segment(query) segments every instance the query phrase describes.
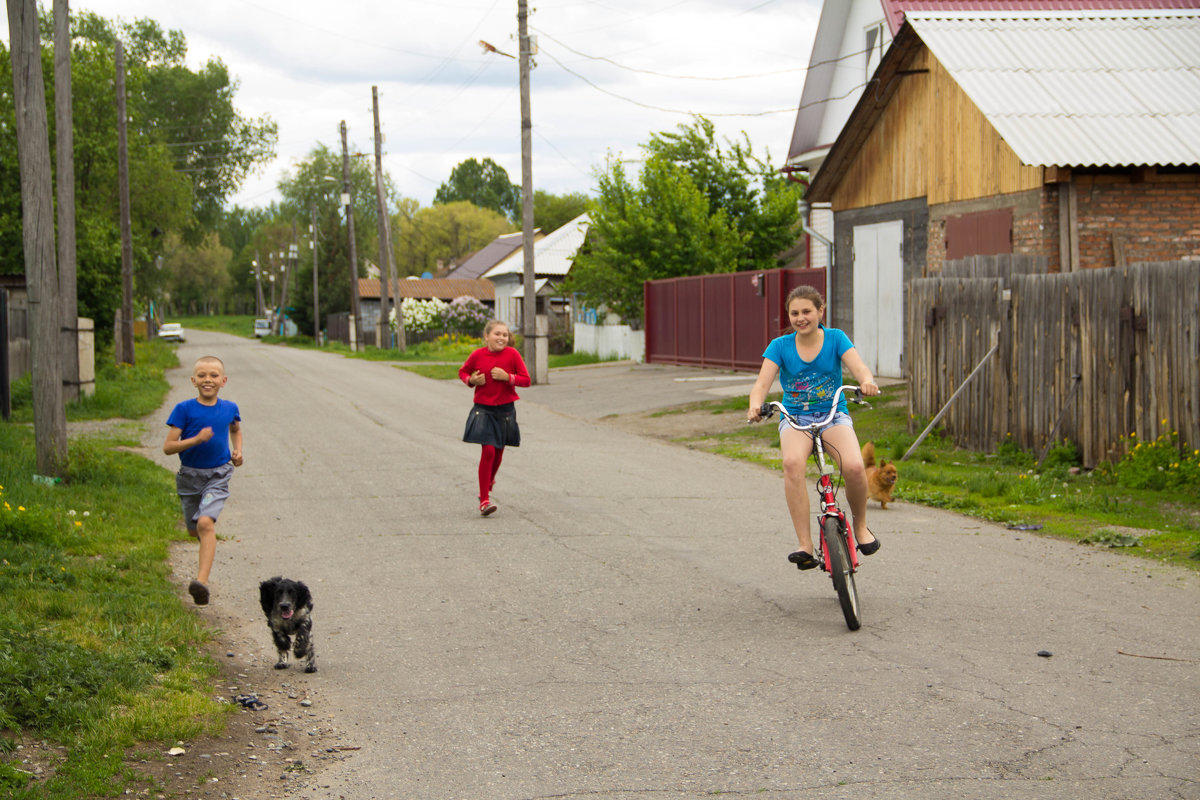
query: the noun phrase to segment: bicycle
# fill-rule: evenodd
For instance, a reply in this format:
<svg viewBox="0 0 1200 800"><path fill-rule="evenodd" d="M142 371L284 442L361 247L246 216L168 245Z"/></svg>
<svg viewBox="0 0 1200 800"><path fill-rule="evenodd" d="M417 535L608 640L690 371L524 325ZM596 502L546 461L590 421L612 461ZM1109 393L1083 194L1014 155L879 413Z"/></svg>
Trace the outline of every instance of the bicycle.
<svg viewBox="0 0 1200 800"><path fill-rule="evenodd" d="M861 617L854 575L858 567L857 547L851 524L837 503L836 490L832 477L836 467L826 457L822 433L830 424L837 412L840 398L846 390L853 390L855 397L846 399L856 404L871 407L862 397L858 387L844 384L834 393L830 414L823 420L806 425L800 425L778 400L765 403L758 412L765 420L777 410L791 428L809 434L813 440L813 452L820 470L820 476L815 486L821 511L818 517L818 536L816 540L816 559L822 570L830 574L847 625L850 630L858 630L861 626Z"/></svg>

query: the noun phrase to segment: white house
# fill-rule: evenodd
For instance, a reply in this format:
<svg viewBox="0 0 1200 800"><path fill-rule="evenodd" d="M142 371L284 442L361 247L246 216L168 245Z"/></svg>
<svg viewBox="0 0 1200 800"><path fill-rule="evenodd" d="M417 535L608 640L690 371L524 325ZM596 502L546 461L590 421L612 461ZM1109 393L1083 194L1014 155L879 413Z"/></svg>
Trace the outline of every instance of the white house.
<svg viewBox="0 0 1200 800"><path fill-rule="evenodd" d="M538 313L561 313L564 309L554 308L556 298L563 306L568 301L559 294L559 287L569 272L576 254L585 241L590 223L587 214L582 214L534 243L535 290L537 295ZM519 248L482 275L495 284L495 315L515 330L522 329L522 313L524 293L524 248Z"/></svg>

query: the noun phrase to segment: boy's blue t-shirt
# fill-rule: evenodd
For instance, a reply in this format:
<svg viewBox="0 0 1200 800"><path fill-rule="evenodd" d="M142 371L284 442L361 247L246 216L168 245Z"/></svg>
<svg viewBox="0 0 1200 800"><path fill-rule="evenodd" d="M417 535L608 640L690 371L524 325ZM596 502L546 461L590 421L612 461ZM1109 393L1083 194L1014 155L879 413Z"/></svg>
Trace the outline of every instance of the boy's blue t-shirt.
<svg viewBox="0 0 1200 800"><path fill-rule="evenodd" d="M771 341L762 355L780 366L780 383L783 390L783 404L790 414L828 414L831 407L831 399L837 388L843 384L841 357L854 346L841 329L823 327L824 339L821 350L817 357L811 362L803 360L797 352L795 334L786 334ZM847 405L844 396L839 401L839 411L847 412Z"/></svg>
<svg viewBox="0 0 1200 800"><path fill-rule="evenodd" d="M183 466L201 469L211 469L228 463L231 459L229 436L229 425L241 419L237 405L233 402L218 398L215 405L207 406L193 398L176 404L167 421L167 425L181 429L181 440L196 436L204 427L212 427L213 437L206 442L184 450L178 454Z"/></svg>

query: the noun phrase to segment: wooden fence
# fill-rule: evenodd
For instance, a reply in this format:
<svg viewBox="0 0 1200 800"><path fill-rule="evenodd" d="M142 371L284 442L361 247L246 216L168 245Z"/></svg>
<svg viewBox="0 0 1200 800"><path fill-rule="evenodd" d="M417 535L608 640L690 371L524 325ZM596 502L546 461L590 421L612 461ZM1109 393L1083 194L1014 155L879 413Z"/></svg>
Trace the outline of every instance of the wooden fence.
<svg viewBox="0 0 1200 800"><path fill-rule="evenodd" d="M1039 453L1052 441L1070 440L1078 446L1085 467L1121 458L1133 433L1140 442L1174 431L1190 447L1200 446L1200 330L1196 318L1200 303L1200 263L1173 262L1045 275L1037 262L1008 256L949 262L943 277L918 279L909 284L907 326L911 416L929 418L938 412L977 365L987 362L943 417L942 425L958 444L989 451L1010 435L1020 448Z"/></svg>

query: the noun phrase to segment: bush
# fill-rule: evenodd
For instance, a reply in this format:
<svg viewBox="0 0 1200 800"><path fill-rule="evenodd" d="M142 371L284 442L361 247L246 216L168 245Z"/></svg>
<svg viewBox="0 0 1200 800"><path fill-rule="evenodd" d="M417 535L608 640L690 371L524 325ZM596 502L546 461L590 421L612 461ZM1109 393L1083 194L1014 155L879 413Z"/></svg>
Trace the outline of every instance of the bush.
<svg viewBox="0 0 1200 800"><path fill-rule="evenodd" d="M406 333L418 334L433 331L438 331L451 334L480 335L485 324L490 317L488 309L481 301L469 296L461 296L448 303L436 298L428 300L404 299L401 304ZM391 324L394 330L397 326L393 317Z"/></svg>
<svg viewBox="0 0 1200 800"><path fill-rule="evenodd" d="M1121 438L1128 451L1115 468L1118 486L1135 489L1188 489L1200 490L1200 451L1188 449L1180 445L1177 432L1172 431L1147 442L1137 441L1136 432Z"/></svg>
<svg viewBox="0 0 1200 800"><path fill-rule="evenodd" d="M449 333L472 335L480 335L490 316L488 309L483 303L474 297L462 296L455 299L443 309L443 321L444 329Z"/></svg>
<svg viewBox="0 0 1200 800"><path fill-rule="evenodd" d="M448 305L443 301L435 298L428 300L420 300L408 298L401 301L401 309L404 316L404 324L406 333L421 333L432 330L440 330L443 326L444 308Z"/></svg>

